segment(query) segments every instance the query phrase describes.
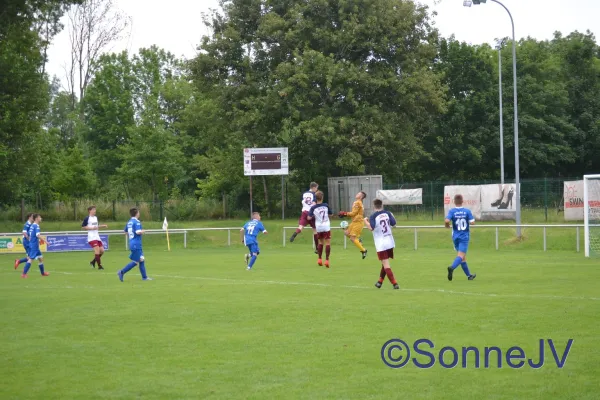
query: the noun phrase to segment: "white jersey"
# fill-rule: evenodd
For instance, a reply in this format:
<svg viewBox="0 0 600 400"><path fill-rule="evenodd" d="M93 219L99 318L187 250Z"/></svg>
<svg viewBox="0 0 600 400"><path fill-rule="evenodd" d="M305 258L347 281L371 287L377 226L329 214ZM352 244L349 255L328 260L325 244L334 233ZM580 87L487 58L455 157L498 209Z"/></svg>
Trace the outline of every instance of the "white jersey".
<svg viewBox="0 0 600 400"><path fill-rule="evenodd" d="M373 234L376 250L378 252L392 249L396 246L392 232L392 227L396 225L395 217L388 211L383 210L381 211L377 211L369 218L370 225L373 230Z"/></svg>
<svg viewBox="0 0 600 400"><path fill-rule="evenodd" d="M302 199L302 212L309 212L316 200L315 195L312 191L308 191L303 194Z"/></svg>
<svg viewBox="0 0 600 400"><path fill-rule="evenodd" d="M98 225L98 220L96 216L89 216L84 219L84 220L82 224L82 227L95 227L96 229L88 231L88 242L95 241L101 241L100 237L98 229L97 231Z"/></svg>
<svg viewBox="0 0 600 400"><path fill-rule="evenodd" d="M315 219L315 225L317 233L324 232L329 232L331 228L329 215L332 215L327 203L323 203L319 204L316 204L311 207L309 211L309 216Z"/></svg>

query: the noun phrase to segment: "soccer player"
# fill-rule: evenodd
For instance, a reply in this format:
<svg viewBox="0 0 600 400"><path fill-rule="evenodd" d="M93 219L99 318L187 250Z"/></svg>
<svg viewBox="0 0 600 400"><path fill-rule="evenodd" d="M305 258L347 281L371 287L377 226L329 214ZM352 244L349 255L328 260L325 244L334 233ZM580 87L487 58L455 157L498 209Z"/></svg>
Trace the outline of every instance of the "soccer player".
<svg viewBox="0 0 600 400"><path fill-rule="evenodd" d="M319 266L323 266L322 256L324 247L325 246L326 259L324 264L328 269L330 266L329 261L331 249L330 243L331 237L330 216L333 214L330 209L327 203L323 203L324 195L322 191L317 191L315 197L317 203L310 208L307 218L315 221L315 225L319 242L317 246L318 261L317 262Z"/></svg>
<svg viewBox="0 0 600 400"><path fill-rule="evenodd" d="M395 243L392 232L392 227L396 226L396 221L393 215L389 212L383 209L383 202L379 199L375 199L373 203L375 212L369 218L365 218L364 221L367 226L373 233L374 240L378 258L381 262L382 266L380 273L380 277L375 286L380 289L386 275L392 284L394 289L400 289L391 269L390 261L394 256L393 250L395 246Z"/></svg>
<svg viewBox="0 0 600 400"><path fill-rule="evenodd" d="M244 255L247 267L247 270L251 270L255 263L260 251L258 244L258 238L259 233L267 234L268 233L261 221L261 215L257 212L252 213L252 220L247 222L240 231L242 243L248 248L249 254Z"/></svg>
<svg viewBox="0 0 600 400"><path fill-rule="evenodd" d="M99 228L108 228L108 225L99 225L98 220L96 216L96 207L92 205L93 206L88 207L88 211L89 215L83 220L82 225L82 229L88 231L88 241L89 245L93 248L95 254L94 259L90 263L91 268L95 268L97 262L99 270L104 269L101 263L101 258L104 253L103 243L100 237L98 232Z"/></svg>
<svg viewBox="0 0 600 400"><path fill-rule="evenodd" d="M42 276L49 276L49 273L44 271L43 256L40 249L40 241L43 241L44 239L41 235L39 223L40 224L42 220L41 214L32 214L33 221L29 229L28 235L29 237L28 258L21 277L24 278L28 278L27 274L31 266L32 260L38 260L40 272Z"/></svg>
<svg viewBox="0 0 600 400"><path fill-rule="evenodd" d="M22 232L23 237L22 242L26 255L24 258L15 260L14 269L16 270L20 264L28 261L28 255L27 257L29 246L29 230L33 222L33 213L29 213L27 216L27 220L24 225Z"/></svg>
<svg viewBox="0 0 600 400"><path fill-rule="evenodd" d="M131 218L128 222L124 230L129 240L130 255L129 257L131 262L125 266L122 270L118 271L117 274L121 282L123 282L124 276L127 272L134 268L139 262L139 267L142 278L145 281L149 281L153 279L146 275L145 260L142 248L142 236L145 232L142 228L141 222L139 220L139 211L136 207L129 210Z"/></svg>
<svg viewBox="0 0 600 400"><path fill-rule="evenodd" d="M466 260L466 255L468 248L470 237L470 225L474 225L475 219L470 210L462 207L463 201L463 196L459 194L454 196L454 203L456 207L449 210L445 220L446 229L452 227L452 238L455 250L457 255L451 266L447 267L448 273L448 280L452 281L454 271L460 264L469 281L475 279L476 275L470 273Z"/></svg>
<svg viewBox="0 0 600 400"><path fill-rule="evenodd" d="M351 217L352 221L345 232L346 235L362 253L362 260L367 256L367 251L364 247L360 238L364 225L364 210L363 201L366 197L366 193L362 191L355 196L355 200L351 212L340 211L339 216L341 218L346 217Z"/></svg>
<svg viewBox="0 0 600 400"><path fill-rule="evenodd" d="M299 220L299 226L290 238L290 242L293 242L298 234L300 234L304 228L308 225L310 225L313 231L313 238L315 245L315 249L318 245L317 233L315 226L315 221L307 219L310 208L315 204L315 194L318 189L318 184L315 182L311 182L309 190L304 193L302 197L302 213ZM315 250L315 254L317 251Z"/></svg>

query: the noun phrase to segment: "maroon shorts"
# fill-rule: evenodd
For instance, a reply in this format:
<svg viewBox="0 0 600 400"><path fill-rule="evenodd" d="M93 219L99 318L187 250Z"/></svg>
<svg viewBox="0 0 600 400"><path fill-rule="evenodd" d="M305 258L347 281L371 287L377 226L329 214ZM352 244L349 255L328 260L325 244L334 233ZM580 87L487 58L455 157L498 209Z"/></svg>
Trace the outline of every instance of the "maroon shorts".
<svg viewBox="0 0 600 400"><path fill-rule="evenodd" d="M394 258L394 253L393 248L391 249L386 250L379 252L377 252L378 259L381 261Z"/></svg>
<svg viewBox="0 0 600 400"><path fill-rule="evenodd" d="M326 231L328 232L318 232L317 235L317 239L324 240L331 239L331 231Z"/></svg>
<svg viewBox="0 0 600 400"><path fill-rule="evenodd" d="M92 248L96 247L100 247L103 248L103 244L102 241L96 240L92 240L94 241L90 241L89 244Z"/></svg>
<svg viewBox="0 0 600 400"><path fill-rule="evenodd" d="M303 227L305 227L308 225L312 226L310 227L314 229L315 229L315 222L314 218L310 220L308 218L308 213L307 211L303 211L300 217L299 221L299 225Z"/></svg>

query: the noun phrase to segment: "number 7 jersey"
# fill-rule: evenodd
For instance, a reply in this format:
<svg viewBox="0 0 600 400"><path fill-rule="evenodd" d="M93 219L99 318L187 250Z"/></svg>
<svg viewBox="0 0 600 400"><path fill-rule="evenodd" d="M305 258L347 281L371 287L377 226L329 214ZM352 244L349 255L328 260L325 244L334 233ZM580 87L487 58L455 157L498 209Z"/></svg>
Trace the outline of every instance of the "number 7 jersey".
<svg viewBox="0 0 600 400"><path fill-rule="evenodd" d="M369 219L370 225L373 230L373 234L376 251L380 252L395 248L395 243L392 231L392 227L396 226L396 221L393 215L389 211L381 210L382 211L377 211L371 215Z"/></svg>
<svg viewBox="0 0 600 400"><path fill-rule="evenodd" d="M468 240L470 235L470 223L476 221L470 209L459 207L450 209L446 218L451 221L452 225L452 235L453 239L464 239Z"/></svg>

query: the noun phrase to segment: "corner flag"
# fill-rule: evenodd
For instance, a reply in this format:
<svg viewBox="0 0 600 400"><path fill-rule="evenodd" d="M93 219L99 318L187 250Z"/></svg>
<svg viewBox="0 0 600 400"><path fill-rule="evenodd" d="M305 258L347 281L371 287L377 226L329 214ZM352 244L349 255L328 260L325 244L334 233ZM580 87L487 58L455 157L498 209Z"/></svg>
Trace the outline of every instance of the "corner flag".
<svg viewBox="0 0 600 400"><path fill-rule="evenodd" d="M163 223L162 229L166 231L167 240L168 246L168 251L170 251L170 243L168 231L168 224L166 216Z"/></svg>

